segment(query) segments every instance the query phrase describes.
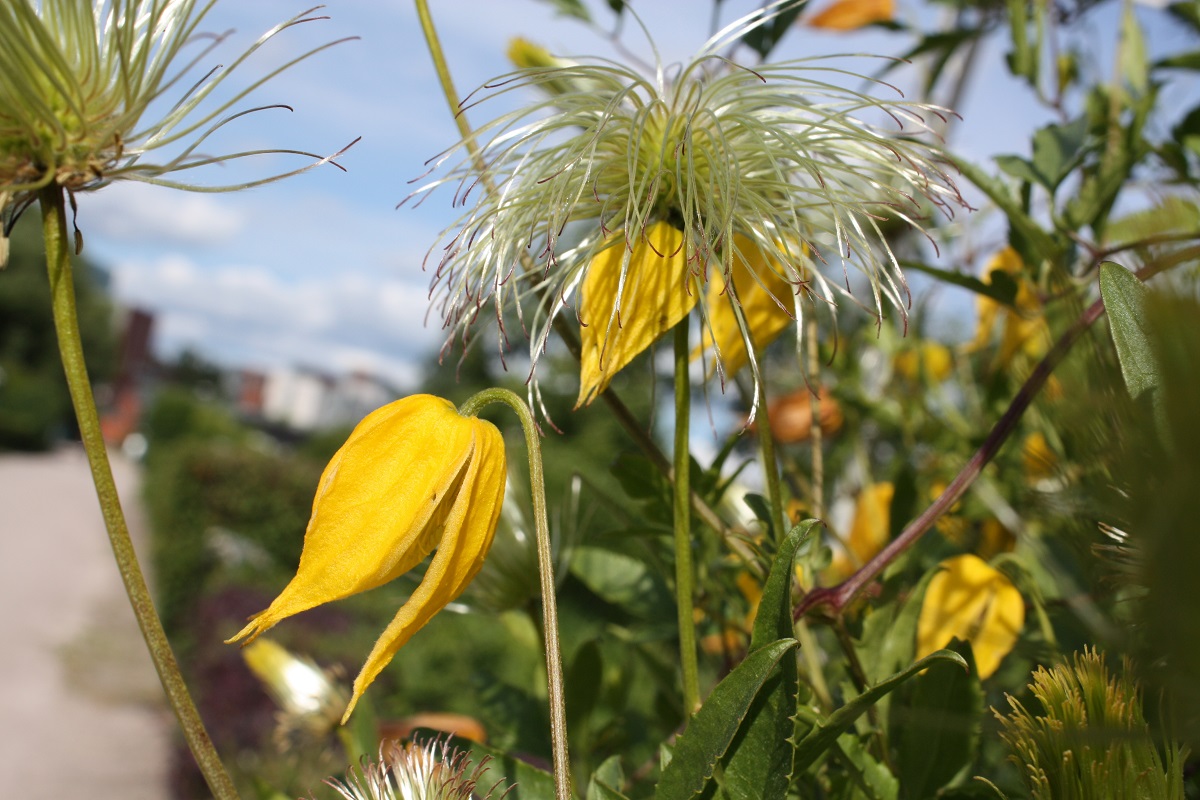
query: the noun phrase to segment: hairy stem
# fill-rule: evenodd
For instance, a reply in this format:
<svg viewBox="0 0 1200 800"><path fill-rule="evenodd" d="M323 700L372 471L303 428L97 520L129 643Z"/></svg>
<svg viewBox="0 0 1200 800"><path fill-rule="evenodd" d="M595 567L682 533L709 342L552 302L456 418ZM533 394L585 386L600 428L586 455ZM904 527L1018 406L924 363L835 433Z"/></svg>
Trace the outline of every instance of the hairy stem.
<svg viewBox="0 0 1200 800"><path fill-rule="evenodd" d="M673 498L675 581L685 715L692 715L700 706L694 611L694 572L692 553L690 489L690 456L689 439L690 405L688 319L684 318L674 327L674 372L675 418L673 475Z"/></svg>
<svg viewBox="0 0 1200 800"><path fill-rule="evenodd" d="M128 532L102 434L85 362L77 317L73 275L68 251L63 189L55 183L41 190L39 199L43 216L43 235L51 292L53 313L60 353L73 406L112 549L126 592L162 685L194 757L216 800L237 800L238 794L213 745L189 693L154 606Z"/></svg>
<svg viewBox="0 0 1200 800"><path fill-rule="evenodd" d="M556 589L538 428L529 407L514 393L506 389L492 387L469 398L459 410L463 415L473 415L488 404L502 403L512 409L520 419L526 442L537 546L543 618L556 800L571 800L571 777L569 761L563 673L556 600Z"/></svg>

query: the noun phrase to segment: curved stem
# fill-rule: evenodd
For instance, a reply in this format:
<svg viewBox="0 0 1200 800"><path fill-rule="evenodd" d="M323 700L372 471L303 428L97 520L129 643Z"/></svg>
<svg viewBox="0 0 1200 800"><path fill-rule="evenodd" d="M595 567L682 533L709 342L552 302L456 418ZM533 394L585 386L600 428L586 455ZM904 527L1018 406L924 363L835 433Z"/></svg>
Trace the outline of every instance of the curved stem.
<svg viewBox="0 0 1200 800"><path fill-rule="evenodd" d="M446 100L450 108L457 127L479 174L489 192L494 190L490 176L487 172L471 127L461 109L460 100L452 79L428 5L427 0L415 0L416 10L431 58Z"/></svg>
<svg viewBox="0 0 1200 800"><path fill-rule="evenodd" d="M938 518L960 500L1015 429L1021 417L1048 378L1079 338L1106 311L1102 298L1092 303L1061 336L1029 376L979 448L941 495L895 539L845 581L837 586L817 589L807 594L796 607L793 618L798 619L819 607L838 615L863 589L877 578L889 565L927 532ZM1135 274L1142 282L1160 272L1187 261L1195 252L1170 254L1139 269Z"/></svg>
<svg viewBox="0 0 1200 800"><path fill-rule="evenodd" d="M542 602L555 785L557 800L571 800L571 776L569 762L564 684L556 601L556 591L543 471L538 429L528 406L512 390L492 388L480 392L468 399L458 410L464 415L475 415L484 407L493 403L502 403L512 409L520 420L526 441L538 555Z"/></svg>
<svg viewBox="0 0 1200 800"><path fill-rule="evenodd" d="M56 184L42 189L39 197L43 218L43 236L51 291L53 314L61 357L74 409L111 545L126 592L162 685L194 757L217 800L237 800L238 794L213 745L189 693L156 612L128 532L104 442L84 358L77 316L72 270L66 244L67 236L63 190Z"/></svg>
<svg viewBox="0 0 1200 800"><path fill-rule="evenodd" d="M673 498L675 581L685 715L691 716L700 705L694 610L694 571L692 557L690 492L690 459L689 438L690 404L688 321L686 317L674 327L674 369L675 415L673 475Z"/></svg>

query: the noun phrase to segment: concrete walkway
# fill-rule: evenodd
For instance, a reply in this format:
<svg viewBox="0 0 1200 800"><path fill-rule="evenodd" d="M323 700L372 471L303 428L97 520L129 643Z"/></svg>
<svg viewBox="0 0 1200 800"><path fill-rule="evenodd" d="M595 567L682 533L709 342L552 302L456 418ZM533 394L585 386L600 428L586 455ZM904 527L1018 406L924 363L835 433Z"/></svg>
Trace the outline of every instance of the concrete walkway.
<svg viewBox="0 0 1200 800"><path fill-rule="evenodd" d="M121 586L82 449L71 447L47 455L0 454L0 775L4 775L3 797L39 800L86 797L90 800L165 800L167 757L173 722ZM143 553L144 529L139 503L138 468L114 453L114 469L134 537Z"/></svg>

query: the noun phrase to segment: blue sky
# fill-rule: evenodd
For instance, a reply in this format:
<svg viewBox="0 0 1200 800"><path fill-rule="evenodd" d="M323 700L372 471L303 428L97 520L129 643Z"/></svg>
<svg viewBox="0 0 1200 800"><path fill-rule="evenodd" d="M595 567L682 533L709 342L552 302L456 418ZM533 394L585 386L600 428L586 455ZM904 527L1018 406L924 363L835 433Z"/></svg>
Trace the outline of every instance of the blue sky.
<svg viewBox="0 0 1200 800"><path fill-rule="evenodd" d="M211 141L212 153L278 146L331 154L359 136L363 139L340 159L347 173L327 166L276 184L231 194L193 194L136 184L119 184L81 199L79 220L89 256L111 271L117 301L157 312L160 351L168 355L186 346L227 365L260 368L296 364L338 372L365 368L403 389L415 388L419 363L442 341L438 318L425 322L429 279L420 263L439 230L454 220L448 193L435 194L418 209L394 209L425 169L423 162L457 140L410 2L329 0L324 11L332 18L285 31L230 77L233 88L308 48L340 37L359 36L313 57L266 84L238 107L287 102L295 111L267 111L236 121ZM533 0L450 0L433 4L436 21L461 94L510 69L504 53L512 36L525 36L560 54L614 54L605 38L576 21L555 16L551 5ZM1027 146L1029 131L1050 119L1002 70L1003 44L993 41L987 47L950 146L974 159ZM667 63L688 58L709 36L708 4L689 0L642 0L636 4ZM290 0L223 1L205 20L206 31L237 31L206 63L226 63L269 28L306 8ZM911 43L908 37L875 31L862 35L829 35L796 28L779 51L780 57L826 52L899 53ZM220 183L269 174L300 162L272 158L195 175L197 182ZM1099 65L1115 36L1115 3L1087 20ZM1161 15L1143 7L1152 47L1180 48L1183 35L1156 24ZM757 5L746 0L724 0L722 17L728 21ZM934 15L928 4L899 1L900 15ZM644 39L630 27L624 41L645 54ZM968 309L969 302L950 291L944 306ZM590 2L599 21L610 21L604 2ZM975 234L981 252L994 243L987 232Z"/></svg>

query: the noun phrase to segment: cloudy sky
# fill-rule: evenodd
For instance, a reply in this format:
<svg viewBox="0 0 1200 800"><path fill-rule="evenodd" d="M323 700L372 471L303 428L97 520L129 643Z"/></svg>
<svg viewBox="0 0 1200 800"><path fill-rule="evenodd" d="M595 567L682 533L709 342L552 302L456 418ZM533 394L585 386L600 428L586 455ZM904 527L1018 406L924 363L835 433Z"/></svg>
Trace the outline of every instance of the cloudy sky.
<svg viewBox="0 0 1200 800"><path fill-rule="evenodd" d="M347 172L327 166L276 184L230 194L193 194L136 184L119 184L82 199L79 219L88 255L111 271L118 301L157 312L159 351L168 356L186 346L227 365L260 368L294 364L337 372L365 368L408 390L419 377L418 364L442 341L438 318L426 319L429 276L420 269L426 250L455 215L447 194L436 194L416 210L395 207L425 170L424 162L457 140L410 2L329 0L323 12L332 18L287 30L231 75L230 87L239 87L304 50L341 37L360 37L313 56L257 90L239 108L285 102L295 111L266 111L237 120L207 143L212 153L277 146L328 154L362 137L340 160ZM555 16L551 4L532 0L445 0L432 6L458 88L463 94L510 68L503 54L512 36L525 35L559 54L613 54L605 37L576 21ZM1003 79L1001 43L988 45L951 146L973 159L1012 148L1049 117L1029 101L1026 90ZM666 63L683 60L698 49L709 34L708 4L694 0L642 0L636 4ZM218 3L202 27L213 32L236 31L210 58L211 65L227 63L265 31L307 7L292 0ZM779 52L781 57L845 51L897 54L911 44L907 37L879 31L850 36L818 34L797 27ZM218 184L261 177L301 163L274 156L194 175L197 182ZM1104 10L1088 19L1098 43L1114 39L1115 15ZM725 0L721 6L725 22L756 6L751 0ZM1152 44L1175 49L1182 43L1151 23ZM900 15L933 14L923 3L899 1ZM605 2L589 3L602 26L612 22ZM624 39L633 50L645 53L644 39L631 28Z"/></svg>

